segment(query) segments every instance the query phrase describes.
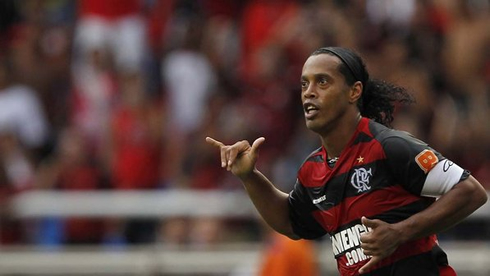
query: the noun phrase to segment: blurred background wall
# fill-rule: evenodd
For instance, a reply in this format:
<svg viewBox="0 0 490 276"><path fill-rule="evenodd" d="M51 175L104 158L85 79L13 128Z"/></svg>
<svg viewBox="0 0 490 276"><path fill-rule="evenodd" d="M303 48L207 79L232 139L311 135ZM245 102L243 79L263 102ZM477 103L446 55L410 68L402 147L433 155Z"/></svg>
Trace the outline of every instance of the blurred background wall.
<svg viewBox="0 0 490 276"><path fill-rule="evenodd" d="M387 80L406 87L415 95L417 104L397 109L394 127L411 132L472 173L490 191L490 0L324 0L23 0L1 0L0 5L0 275L56 274L91 275L257 275L263 268L265 275L287 275L283 272L271 272L268 255L289 250L261 223L247 199L239 182L220 168L218 152L203 141L207 135L228 142L265 136L258 167L284 191L289 191L294 183L296 171L308 153L320 145L318 138L306 129L300 104L300 76L303 63L310 53L322 46L342 46L354 49L364 57L372 77ZM485 259L490 249L490 216L487 208L440 236L441 242L456 251L449 253L450 261L459 262L464 275L490 275L490 266ZM314 262L318 271L336 273L327 239L304 245L316 253L305 263ZM290 263L285 255L283 264Z"/></svg>

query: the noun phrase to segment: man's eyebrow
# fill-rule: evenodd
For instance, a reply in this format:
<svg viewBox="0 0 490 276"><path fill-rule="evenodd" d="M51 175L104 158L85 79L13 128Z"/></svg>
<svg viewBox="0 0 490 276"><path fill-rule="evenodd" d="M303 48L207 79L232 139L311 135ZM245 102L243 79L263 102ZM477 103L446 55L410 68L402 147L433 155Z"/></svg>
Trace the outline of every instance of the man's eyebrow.
<svg viewBox="0 0 490 276"><path fill-rule="evenodd" d="M333 78L330 74L326 73L316 73L318 74L313 74L313 78L316 79L318 79L324 77L328 79L333 79ZM302 75L301 78L301 80L307 80L307 77L304 75Z"/></svg>
<svg viewBox="0 0 490 276"><path fill-rule="evenodd" d="M332 79L333 78L330 74L326 73L319 73L314 75L315 77L316 78L325 77L329 79Z"/></svg>

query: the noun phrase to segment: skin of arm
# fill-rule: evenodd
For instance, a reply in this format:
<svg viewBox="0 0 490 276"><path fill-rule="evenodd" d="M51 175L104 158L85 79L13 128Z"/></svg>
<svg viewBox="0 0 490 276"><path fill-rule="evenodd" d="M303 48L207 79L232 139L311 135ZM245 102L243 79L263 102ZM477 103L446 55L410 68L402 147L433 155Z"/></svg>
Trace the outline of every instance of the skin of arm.
<svg viewBox="0 0 490 276"><path fill-rule="evenodd" d="M384 258L390 255L397 249L400 244L443 231L455 225L472 213L487 201L487 195L484 188L481 185L474 177L470 177L454 186L450 191L443 195L428 208L398 223L389 224L380 220L372 220L362 217L362 223L373 230L361 235L361 245L366 255L372 256L371 260L359 270L360 274L367 272L377 263Z"/></svg>
<svg viewBox="0 0 490 276"><path fill-rule="evenodd" d="M278 189L259 171L255 167L256 162L258 155L258 148L266 139L262 137L255 140L251 146L247 141L240 141L232 145L226 145L207 136L206 141L210 144L219 148L221 157L221 166L231 172L241 180L252 202L262 217L269 226L276 231L292 239L299 239L294 233L289 218L289 211L288 194L283 192Z"/></svg>

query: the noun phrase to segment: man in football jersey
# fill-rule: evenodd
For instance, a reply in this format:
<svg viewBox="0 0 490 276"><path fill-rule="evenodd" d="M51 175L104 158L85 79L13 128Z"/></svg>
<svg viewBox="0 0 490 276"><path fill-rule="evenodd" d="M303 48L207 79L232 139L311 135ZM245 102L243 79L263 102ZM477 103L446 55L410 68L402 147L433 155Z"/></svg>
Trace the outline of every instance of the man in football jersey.
<svg viewBox="0 0 490 276"><path fill-rule="evenodd" d="M386 82L370 79L362 59L351 50L337 47L328 47L316 50L305 62L301 78L301 97L307 127L319 135L322 143L320 148L309 155L299 170L294 188L289 194L280 191L255 167L259 146L266 140L261 136L250 145L248 141L240 141L232 145L226 145L207 136L206 141L220 149L221 166L240 178L253 203L266 222L276 231L293 239L314 239L329 234L340 275L457 275L448 263L446 255L439 246L435 234L456 224L487 202L487 195L483 187L470 173L449 160L425 143L404 132L390 129L395 102L411 101L410 95L402 88Z"/></svg>

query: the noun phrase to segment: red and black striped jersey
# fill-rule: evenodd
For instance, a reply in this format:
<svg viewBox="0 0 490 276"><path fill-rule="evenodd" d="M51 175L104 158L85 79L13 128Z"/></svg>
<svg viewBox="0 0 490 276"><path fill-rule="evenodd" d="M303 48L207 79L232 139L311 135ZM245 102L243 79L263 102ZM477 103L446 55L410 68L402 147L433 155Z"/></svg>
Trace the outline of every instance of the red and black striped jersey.
<svg viewBox="0 0 490 276"><path fill-rule="evenodd" d="M310 154L299 170L296 183L289 197L291 223L296 235L306 239L316 239L328 233L332 242L333 251L341 275L358 275L358 270L369 260L360 247L360 235L368 230L361 222L362 215L372 219L379 219L389 223L399 222L425 209L434 202L434 198L421 196L421 191L428 173L437 163L445 158L425 143L402 131L393 130L366 118L362 118L355 133L332 168L327 163L327 150L323 147ZM438 275L440 267L447 266L446 254L438 247L436 235L432 235L421 239L402 244L393 254L382 261L371 271L370 275Z"/></svg>

